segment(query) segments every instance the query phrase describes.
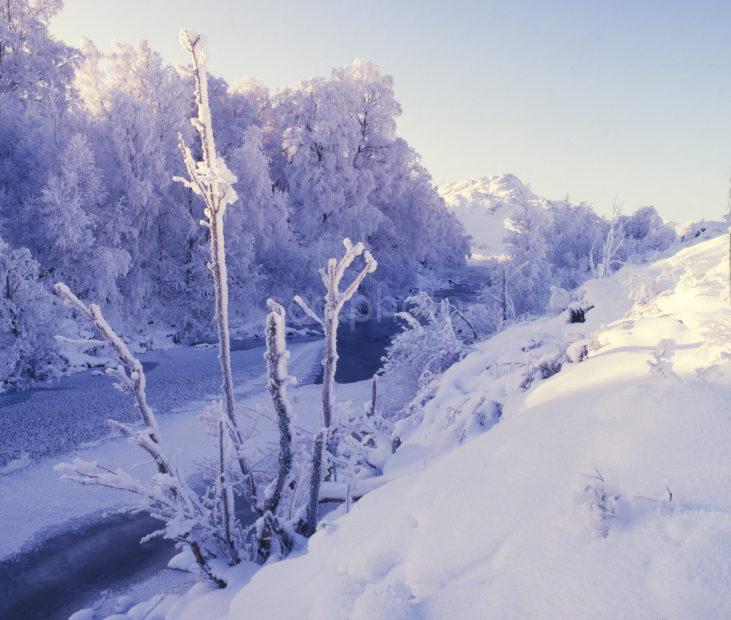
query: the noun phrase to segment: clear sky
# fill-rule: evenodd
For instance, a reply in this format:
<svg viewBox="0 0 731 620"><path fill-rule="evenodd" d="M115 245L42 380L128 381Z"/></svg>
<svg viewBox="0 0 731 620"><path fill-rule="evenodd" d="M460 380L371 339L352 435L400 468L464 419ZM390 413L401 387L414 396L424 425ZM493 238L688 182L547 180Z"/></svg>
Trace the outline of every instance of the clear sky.
<svg viewBox="0 0 731 620"><path fill-rule="evenodd" d="M251 74L273 89L321 74L360 57L373 60L394 77L397 96L404 110L398 131L417 149L437 183L512 172L545 197L588 201L606 213L616 197L626 211L651 203L668 219L718 218L726 209L731 169L731 0L493 1L315 0L309 1L237 0L67 0L64 12L51 23L55 35L74 45L85 35L106 51L113 40L131 42L145 38L172 64L188 61L178 45L177 31L188 26L209 36L210 70L230 81Z"/></svg>

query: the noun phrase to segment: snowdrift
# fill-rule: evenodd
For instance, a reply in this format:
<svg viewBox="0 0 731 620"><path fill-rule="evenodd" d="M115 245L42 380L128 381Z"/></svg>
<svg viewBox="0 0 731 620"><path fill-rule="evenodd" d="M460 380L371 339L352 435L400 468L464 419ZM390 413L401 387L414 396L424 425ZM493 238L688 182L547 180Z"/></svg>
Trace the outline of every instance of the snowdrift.
<svg viewBox="0 0 731 620"><path fill-rule="evenodd" d="M564 315L516 325L484 343L443 376L438 394L404 436L404 444L388 465L389 483L365 496L344 516L325 523L301 556L267 566L253 575L242 568L240 590L182 598L167 617L212 617L353 619L450 618L606 618L629 617L708 618L731 617L731 407L731 308L728 295L727 238L721 237L689 248L647 267L628 267L606 280L589 282L584 288L585 299L594 305L585 323L568 324Z"/></svg>

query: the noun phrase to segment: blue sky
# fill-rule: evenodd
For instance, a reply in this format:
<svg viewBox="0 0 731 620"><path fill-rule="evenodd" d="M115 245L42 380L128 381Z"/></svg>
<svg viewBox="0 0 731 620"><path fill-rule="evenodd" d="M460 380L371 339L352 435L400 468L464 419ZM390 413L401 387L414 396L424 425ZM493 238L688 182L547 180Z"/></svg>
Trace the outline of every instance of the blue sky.
<svg viewBox="0 0 731 620"><path fill-rule="evenodd" d="M145 38L171 63L187 62L176 38L180 27L191 27L209 36L210 70L230 80L250 74L275 89L320 74L359 57L373 60L394 77L397 96L404 110L398 131L418 150L437 183L512 171L542 196L590 201L601 212L608 212L615 197L627 211L653 203L666 218L682 221L693 218L718 218L726 209L731 163L731 1L597 1L512 2L347 0L304 2L209 0L66 0L64 11L51 25L55 35L74 45L85 34L106 51L113 40L130 42Z"/></svg>

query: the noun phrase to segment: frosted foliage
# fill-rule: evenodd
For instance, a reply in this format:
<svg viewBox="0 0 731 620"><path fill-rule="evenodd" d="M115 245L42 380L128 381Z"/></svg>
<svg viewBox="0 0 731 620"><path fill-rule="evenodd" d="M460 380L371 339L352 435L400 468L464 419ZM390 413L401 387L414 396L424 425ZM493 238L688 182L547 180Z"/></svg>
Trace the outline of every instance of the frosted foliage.
<svg viewBox="0 0 731 620"><path fill-rule="evenodd" d="M622 222L625 238L625 254L627 259L634 262L642 262L655 256L660 252L666 250L676 238L674 227L664 222L653 206L639 208L633 215L625 217Z"/></svg>
<svg viewBox="0 0 731 620"><path fill-rule="evenodd" d="M267 297L289 298L295 292L309 298L322 286L316 271L331 256L338 254L342 238L364 239L379 261L379 270L363 284L363 295L404 295L414 290L418 276L440 276L462 265L471 248L462 225L437 192L417 152L396 132L401 109L396 95L398 82L364 59L274 93L250 77L232 85L204 71L208 90L208 119L215 133L217 157L207 162L189 118L198 116L192 68L169 66L148 43L116 44L105 53L86 40L76 50L49 37L48 22L63 6L56 0L9 0L0 6L0 144L0 233L12 249L27 248L39 267L39 284L47 289L46 273L68 282L83 300L95 300L116 323L120 332L144 344L161 331L177 342L213 337L216 329L210 302L215 293L208 268L208 231L198 224L205 216L199 185L174 183L173 177L190 176L180 157L178 135L189 146L199 180L226 184L225 213L231 324L240 324L263 312ZM515 225L504 245L509 262L495 265L494 278L485 283L499 301L489 301L480 323L496 326L546 307L550 284L571 291L598 271L610 224L586 206L540 199L509 174L480 187L478 194L499 191ZM649 206L617 221L626 232L608 270L612 272L625 262L641 262L664 250L675 236ZM512 278L504 291L501 287L502 266ZM531 207L531 213L513 213L521 203Z"/></svg>
<svg viewBox="0 0 731 620"><path fill-rule="evenodd" d="M410 310L399 314L405 323L402 331L393 341L387 349L382 372L389 383L398 386L398 390L392 390L391 400L388 404L386 413L391 416L403 414L402 409L414 399L413 404L419 406L429 398L435 387L437 380L444 371L466 354L466 348L456 332L453 320L453 312L448 300L436 301L422 292L405 300L410 306Z"/></svg>
<svg viewBox="0 0 731 620"><path fill-rule="evenodd" d="M14 250L0 238L0 392L7 389L21 387L31 382L56 375L62 367L62 360L56 351L52 330L58 314L53 298L39 276L39 265L25 248Z"/></svg>

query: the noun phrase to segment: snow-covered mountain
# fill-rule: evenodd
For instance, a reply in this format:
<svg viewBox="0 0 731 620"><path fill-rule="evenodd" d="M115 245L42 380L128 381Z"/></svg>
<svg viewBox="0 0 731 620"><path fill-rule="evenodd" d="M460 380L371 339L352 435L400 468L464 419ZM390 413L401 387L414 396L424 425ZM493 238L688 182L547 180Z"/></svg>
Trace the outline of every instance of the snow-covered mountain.
<svg viewBox="0 0 731 620"><path fill-rule="evenodd" d="M468 234L472 236L472 258L476 260L504 254L505 220L512 217L524 206L531 208L546 208L552 201L537 196L522 181L512 174L505 174L496 176L484 177L443 185L438 188L439 193L461 222Z"/></svg>
<svg viewBox="0 0 731 620"><path fill-rule="evenodd" d="M170 604L167 618L236 618L461 618L610 618L625 617L710 618L731 617L731 516L729 395L731 391L731 311L728 288L728 240L723 236L690 247L648 266L629 265L607 279L588 281L580 291L593 307L583 323L569 324L563 314L520 323L477 345L472 353L443 374L436 396L402 436L405 441L385 468L384 483L351 507L327 518L302 555L266 566L255 574L243 568L233 591L204 593L203 587Z"/></svg>

